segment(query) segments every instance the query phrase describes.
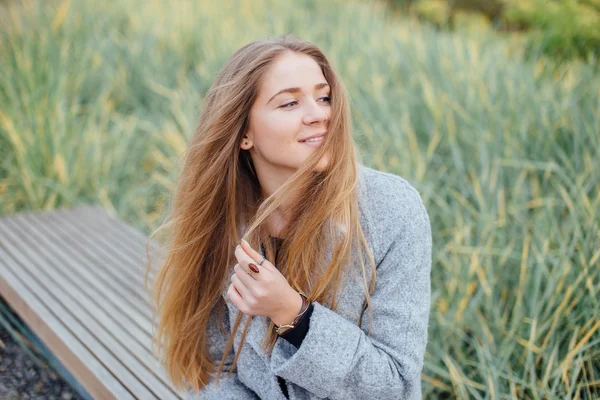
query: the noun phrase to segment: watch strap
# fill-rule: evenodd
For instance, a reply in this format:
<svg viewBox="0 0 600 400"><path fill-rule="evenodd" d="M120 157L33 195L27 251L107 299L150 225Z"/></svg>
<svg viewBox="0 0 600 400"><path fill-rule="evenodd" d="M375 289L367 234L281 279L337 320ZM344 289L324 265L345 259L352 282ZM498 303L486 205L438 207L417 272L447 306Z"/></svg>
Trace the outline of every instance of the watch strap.
<svg viewBox="0 0 600 400"><path fill-rule="evenodd" d="M306 312L310 303L305 295L301 292L298 292L302 298L303 302L301 309L299 313L292 322L291 324L277 325L275 323L275 329L277 334L280 335L289 330L295 328L298 322Z"/></svg>

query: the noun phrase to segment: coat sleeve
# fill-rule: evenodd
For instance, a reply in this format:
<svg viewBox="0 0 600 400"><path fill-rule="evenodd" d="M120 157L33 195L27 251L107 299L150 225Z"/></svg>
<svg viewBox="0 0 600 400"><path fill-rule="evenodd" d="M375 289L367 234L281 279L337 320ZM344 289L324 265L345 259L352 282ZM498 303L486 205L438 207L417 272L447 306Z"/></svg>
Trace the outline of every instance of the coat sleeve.
<svg viewBox="0 0 600 400"><path fill-rule="evenodd" d="M420 378L427 342L430 300L431 249L432 245L430 221L418 192L413 189L400 205L403 210L396 215L395 221L382 226L378 234L382 239L389 234L384 255L377 264L376 286L371 298L373 321L371 335L367 336L369 325L369 308L365 310L360 327L334 311L316 302L310 319L308 332L300 347L296 348L286 341L278 339L273 350L270 367L273 373L296 385L294 389L308 391L298 398L312 397L338 399L421 399L421 383Z"/></svg>
<svg viewBox="0 0 600 400"><path fill-rule="evenodd" d="M229 368L233 362L235 354L232 348L226 359L218 386L214 377L213 377L210 382L197 393L190 390L188 392L187 400L253 400L260 400L254 391L249 388L238 379L238 375L235 371L229 374ZM225 336L218 328L215 309L212 311L207 330L207 335L209 343L209 351L214 361L220 363L230 331L229 322L227 311L223 312L226 331Z"/></svg>

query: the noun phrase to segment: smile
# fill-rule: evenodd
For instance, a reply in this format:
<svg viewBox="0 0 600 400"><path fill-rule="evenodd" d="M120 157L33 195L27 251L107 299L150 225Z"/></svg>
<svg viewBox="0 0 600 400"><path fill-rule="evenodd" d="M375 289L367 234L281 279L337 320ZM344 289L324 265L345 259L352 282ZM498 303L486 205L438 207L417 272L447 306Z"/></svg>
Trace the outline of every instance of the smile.
<svg viewBox="0 0 600 400"><path fill-rule="evenodd" d="M315 142L320 141L324 139L324 136L322 136L320 137L308 139L304 141L302 141L303 143L306 142Z"/></svg>

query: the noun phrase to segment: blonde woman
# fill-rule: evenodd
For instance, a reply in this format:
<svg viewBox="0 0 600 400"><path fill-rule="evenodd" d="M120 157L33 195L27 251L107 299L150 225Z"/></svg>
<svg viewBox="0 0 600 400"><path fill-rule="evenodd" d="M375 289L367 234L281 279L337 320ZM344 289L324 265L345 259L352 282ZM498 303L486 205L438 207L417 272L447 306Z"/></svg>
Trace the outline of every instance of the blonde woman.
<svg viewBox="0 0 600 400"><path fill-rule="evenodd" d="M402 177L362 166L352 134L349 104L343 85L323 53L315 44L288 35L246 44L227 61L207 94L195 135L191 139L172 205L167 257L153 281L158 323L154 342L162 347L161 359L173 384L198 399L421 399L420 377L426 348L430 301L431 234L429 217L418 192Z"/></svg>

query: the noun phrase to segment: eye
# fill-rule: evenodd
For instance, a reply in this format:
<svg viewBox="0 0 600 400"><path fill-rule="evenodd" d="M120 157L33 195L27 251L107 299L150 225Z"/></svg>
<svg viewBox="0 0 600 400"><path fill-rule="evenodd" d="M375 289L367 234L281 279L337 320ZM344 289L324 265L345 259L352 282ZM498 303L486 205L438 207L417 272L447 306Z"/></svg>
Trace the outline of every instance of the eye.
<svg viewBox="0 0 600 400"><path fill-rule="evenodd" d="M291 104L298 103L295 101L291 101L293 102L287 103L279 107L280 108L290 108L287 106L293 105ZM324 96L326 97L321 97L320 100L323 99L327 102L331 102L331 96Z"/></svg>
<svg viewBox="0 0 600 400"><path fill-rule="evenodd" d="M286 107L292 104L297 103L296 101L292 101L292 102L285 104L279 107L282 108L288 108L290 107Z"/></svg>

